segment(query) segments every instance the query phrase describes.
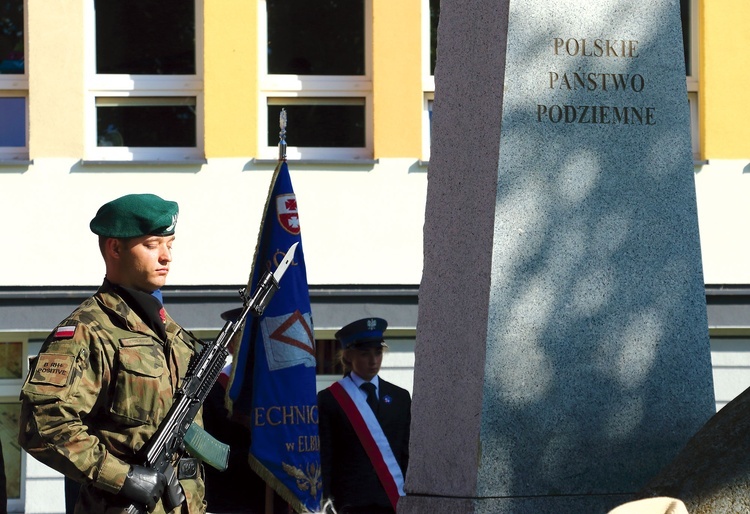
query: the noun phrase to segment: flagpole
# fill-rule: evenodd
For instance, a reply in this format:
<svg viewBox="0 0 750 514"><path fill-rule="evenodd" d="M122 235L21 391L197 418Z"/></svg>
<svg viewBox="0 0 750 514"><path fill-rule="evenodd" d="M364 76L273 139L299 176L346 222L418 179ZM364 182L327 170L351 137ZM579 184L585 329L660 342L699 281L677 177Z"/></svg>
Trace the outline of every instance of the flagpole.
<svg viewBox="0 0 750 514"><path fill-rule="evenodd" d="M292 239L300 245L288 279L262 317L254 317L251 324L246 325L238 352L230 394L236 409L240 410L251 430L251 442L248 460L251 469L266 482L264 514L275 512L274 503L287 502L290 513L319 512L322 487L319 451L315 450L318 439L317 423L313 421L313 414L300 420L293 429L280 431L266 423L255 424L252 416L256 409L268 411L269 406L290 405L299 406L302 417L313 412L317 405L313 327L295 197L286 160L287 111L282 108L279 115L279 158L271 179L264 209L249 282L249 289L258 279L260 271L273 264L278 255L278 250ZM290 344L291 357L282 359L267 350L266 344L273 348L286 342L264 334L268 326L290 322L301 329L294 341L310 350ZM284 439L290 434L291 440Z"/></svg>
<svg viewBox="0 0 750 514"><path fill-rule="evenodd" d="M281 163L286 161L286 151L287 147L286 138L287 114L284 108L282 108L279 115L279 125L280 129L279 136L279 154L278 163L274 177L274 182ZM265 514L272 514L275 510L275 498L274 491L269 482L266 480L265 497Z"/></svg>
<svg viewBox="0 0 750 514"><path fill-rule="evenodd" d="M279 116L279 121L280 131L279 136L280 140L279 145L279 161L281 162L286 161L286 154L287 146L286 139L287 113L283 107Z"/></svg>

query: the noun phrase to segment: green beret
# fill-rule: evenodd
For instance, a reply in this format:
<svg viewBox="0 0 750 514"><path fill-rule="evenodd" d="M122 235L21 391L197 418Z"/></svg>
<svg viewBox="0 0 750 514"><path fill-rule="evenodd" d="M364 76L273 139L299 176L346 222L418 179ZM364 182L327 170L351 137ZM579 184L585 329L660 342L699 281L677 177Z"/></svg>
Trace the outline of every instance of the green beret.
<svg viewBox="0 0 750 514"><path fill-rule="evenodd" d="M153 194L131 194L119 198L105 204L98 210L96 216L90 221L90 230L100 236L124 239L149 235L166 236L174 234L179 211L177 202L167 201Z"/></svg>

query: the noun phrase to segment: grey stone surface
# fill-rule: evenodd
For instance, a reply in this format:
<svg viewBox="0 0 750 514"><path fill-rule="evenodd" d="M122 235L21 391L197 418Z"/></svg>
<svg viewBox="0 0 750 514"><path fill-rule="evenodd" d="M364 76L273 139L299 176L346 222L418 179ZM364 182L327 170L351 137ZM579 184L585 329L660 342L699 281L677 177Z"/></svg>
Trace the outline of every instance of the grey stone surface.
<svg viewBox="0 0 750 514"><path fill-rule="evenodd" d="M567 498L633 494L667 462L713 413L713 393L689 131L689 120L678 2L669 0L550 1L443 0L441 4L432 140L424 240L424 272L420 287L410 467L406 479L407 500L398 512L421 512L430 497L514 503L517 512L539 512L522 505L562 502L561 512L579 512Z"/></svg>
<svg viewBox="0 0 750 514"><path fill-rule="evenodd" d="M624 495L589 495L585 496L547 496L516 498L458 498L427 496L423 497L407 496L399 501L397 513L414 512L434 514L513 514L524 512L539 514L551 514L572 513L579 514L600 513L605 514L611 509L627 501L628 497Z"/></svg>
<svg viewBox="0 0 750 514"><path fill-rule="evenodd" d="M750 452L750 389L747 389L713 416L684 447L675 459L650 481L641 493L643 497L668 495L679 498L684 502L691 514L750 513L750 461L747 456Z"/></svg>

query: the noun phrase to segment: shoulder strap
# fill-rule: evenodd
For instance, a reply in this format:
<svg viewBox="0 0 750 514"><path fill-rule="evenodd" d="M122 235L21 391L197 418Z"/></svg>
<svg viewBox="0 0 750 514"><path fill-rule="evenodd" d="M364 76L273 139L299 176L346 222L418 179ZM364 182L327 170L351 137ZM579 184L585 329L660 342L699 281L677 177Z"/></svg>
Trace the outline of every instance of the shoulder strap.
<svg viewBox="0 0 750 514"><path fill-rule="evenodd" d="M403 490L404 478L388 441L372 411L357 388L351 380L343 379L331 385L329 389L349 420L369 458L384 489L395 511L399 497L405 495Z"/></svg>

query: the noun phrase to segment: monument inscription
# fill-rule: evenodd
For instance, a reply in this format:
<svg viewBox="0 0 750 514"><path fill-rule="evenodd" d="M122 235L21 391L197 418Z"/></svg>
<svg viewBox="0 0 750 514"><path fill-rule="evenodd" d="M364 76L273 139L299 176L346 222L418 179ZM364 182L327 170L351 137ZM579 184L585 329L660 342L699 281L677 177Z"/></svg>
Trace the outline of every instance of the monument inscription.
<svg viewBox="0 0 750 514"><path fill-rule="evenodd" d="M537 104L536 109L537 122L591 124L656 125L656 108L652 106L621 105ZM646 80L641 73L620 73L601 71L570 71L552 70L547 72L548 89L566 91L598 91L614 93L627 92L642 93L646 87ZM639 55L638 40L570 38L554 37L551 41L551 50L555 56L575 58L620 59L637 59Z"/></svg>
<svg viewBox="0 0 750 514"><path fill-rule="evenodd" d="M675 0L476 0L441 0L430 163L424 231L424 271L420 286L409 467L399 514L488 513L497 514L600 514L629 498L663 467L713 413L714 402L690 140L690 127L679 6Z"/></svg>

